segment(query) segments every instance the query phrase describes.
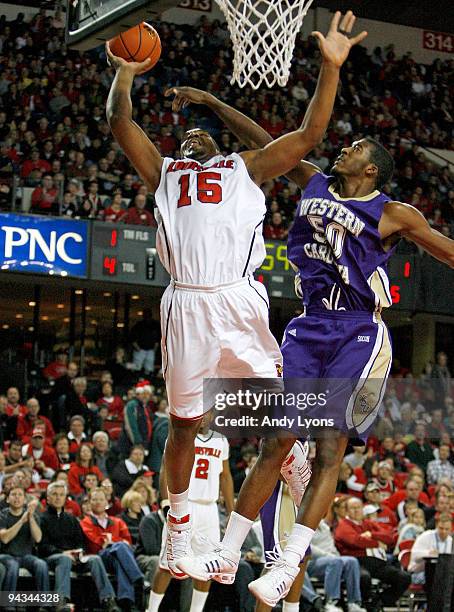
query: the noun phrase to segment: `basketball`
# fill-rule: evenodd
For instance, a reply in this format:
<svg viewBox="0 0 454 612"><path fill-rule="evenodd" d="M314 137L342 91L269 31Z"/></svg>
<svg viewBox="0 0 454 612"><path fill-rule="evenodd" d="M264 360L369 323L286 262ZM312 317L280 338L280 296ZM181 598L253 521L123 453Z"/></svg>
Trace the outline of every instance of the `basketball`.
<svg viewBox="0 0 454 612"><path fill-rule="evenodd" d="M110 48L113 54L122 58L129 62L142 62L149 58L151 59L151 63L150 68L154 67L160 58L161 52L161 43L160 38L156 30L146 22L142 22L110 40Z"/></svg>

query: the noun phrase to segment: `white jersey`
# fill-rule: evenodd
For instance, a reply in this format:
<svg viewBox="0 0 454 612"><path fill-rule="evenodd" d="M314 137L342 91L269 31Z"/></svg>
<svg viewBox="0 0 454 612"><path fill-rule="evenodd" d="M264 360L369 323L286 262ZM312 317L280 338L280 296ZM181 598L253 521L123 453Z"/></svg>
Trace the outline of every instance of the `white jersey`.
<svg viewBox="0 0 454 612"><path fill-rule="evenodd" d="M157 236L157 250L163 265L174 280L192 285L215 286L234 282L253 273L262 263L266 254L262 232L263 222L266 212L265 197L262 191L251 179L246 166L240 155L234 153L225 157L219 154L203 164L190 159L176 160L167 157L163 161L160 184L155 194L158 227Z"/></svg>
<svg viewBox="0 0 454 612"><path fill-rule="evenodd" d="M227 438L221 434L210 430L205 436L198 434L195 441L195 459L190 481L189 490L189 500L193 502L206 504L215 502L219 499L220 475L223 470L223 461L229 458L229 446Z"/></svg>

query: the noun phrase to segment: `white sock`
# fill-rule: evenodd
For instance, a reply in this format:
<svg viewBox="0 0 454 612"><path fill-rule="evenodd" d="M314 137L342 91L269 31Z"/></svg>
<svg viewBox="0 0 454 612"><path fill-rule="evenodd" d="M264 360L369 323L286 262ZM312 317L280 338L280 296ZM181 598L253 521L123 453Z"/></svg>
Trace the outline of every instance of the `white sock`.
<svg viewBox="0 0 454 612"><path fill-rule="evenodd" d="M188 496L189 488L185 491L177 494L169 492L170 512L173 517L180 519L190 513Z"/></svg>
<svg viewBox="0 0 454 612"><path fill-rule="evenodd" d="M299 602L288 602L284 600L283 603L282 612L299 612L300 606Z"/></svg>
<svg viewBox="0 0 454 612"><path fill-rule="evenodd" d="M209 593L208 591L204 592L205 591L200 591L194 588L193 590L191 603L190 612L202 612Z"/></svg>
<svg viewBox="0 0 454 612"><path fill-rule="evenodd" d="M151 590L150 594L147 612L158 612L161 602L164 597L165 594L159 594L152 591Z"/></svg>
<svg viewBox="0 0 454 612"><path fill-rule="evenodd" d="M233 552L239 553L244 542L254 522L233 511L230 516L222 543L227 548Z"/></svg>
<svg viewBox="0 0 454 612"><path fill-rule="evenodd" d="M283 558L292 566L297 567L301 562L311 541L314 534L314 530L302 525L295 523L283 553Z"/></svg>

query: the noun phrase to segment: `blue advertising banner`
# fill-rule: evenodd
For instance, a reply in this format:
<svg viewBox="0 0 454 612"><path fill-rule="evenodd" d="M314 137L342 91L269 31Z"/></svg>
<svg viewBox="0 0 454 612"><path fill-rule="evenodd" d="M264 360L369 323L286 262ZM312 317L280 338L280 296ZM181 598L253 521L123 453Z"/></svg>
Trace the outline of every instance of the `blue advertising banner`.
<svg viewBox="0 0 454 612"><path fill-rule="evenodd" d="M77 221L30 215L0 214L0 271L26 272L60 276L87 277L88 265L88 223L83 221Z"/></svg>

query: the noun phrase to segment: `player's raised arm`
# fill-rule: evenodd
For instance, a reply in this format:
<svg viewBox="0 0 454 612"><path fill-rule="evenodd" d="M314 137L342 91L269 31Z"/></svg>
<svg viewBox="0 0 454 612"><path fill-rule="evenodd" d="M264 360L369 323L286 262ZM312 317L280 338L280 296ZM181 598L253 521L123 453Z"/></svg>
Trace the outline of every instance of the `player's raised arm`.
<svg viewBox="0 0 454 612"><path fill-rule="evenodd" d="M172 103L172 108L174 112L179 112L184 108L190 104L203 105L208 107L216 114L243 145L250 149L257 149L262 148L274 140L264 129L251 119L242 113L217 98L208 92L198 89L185 86L168 88L164 93L166 97L174 95L175 97Z"/></svg>
<svg viewBox="0 0 454 612"><path fill-rule="evenodd" d="M424 217L417 209L410 205L398 202L389 202L385 208L385 214L380 223L379 230L385 237L397 234L410 240L420 246L432 256L453 268L454 268L454 240L447 237L432 228Z"/></svg>
<svg viewBox="0 0 454 612"><path fill-rule="evenodd" d="M341 12L336 12L332 20L329 32L326 37L319 32L312 33L318 39L323 60L315 93L307 110L303 124L300 129L281 137L260 150L247 152L242 154L251 175L257 184L278 176L285 174L296 166L323 138L331 117L336 96L340 69L347 58L352 46L362 41L368 34L363 32L352 38L348 36L351 32L356 18L350 10L341 20Z"/></svg>
<svg viewBox="0 0 454 612"><path fill-rule="evenodd" d="M140 62L128 62L112 54L107 43L106 50L109 62L117 71L109 93L106 109L107 119L113 135L136 170L144 181L150 192L154 193L159 185L162 165L162 157L157 149L142 129L132 120L132 105L130 93L134 77L147 71L151 60Z"/></svg>
<svg viewBox="0 0 454 612"><path fill-rule="evenodd" d="M223 122L239 141L249 149L262 149L273 140L270 134L254 121L242 113L205 91L190 87L183 86L170 88L165 91L166 96L175 95L172 105L173 111L178 112L191 103L196 104L203 104L212 110ZM303 189L313 174L321 170L309 162L301 161L292 171L288 172L286 176Z"/></svg>

